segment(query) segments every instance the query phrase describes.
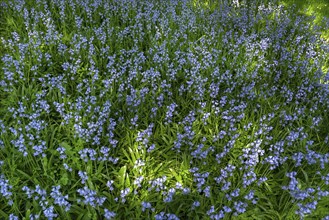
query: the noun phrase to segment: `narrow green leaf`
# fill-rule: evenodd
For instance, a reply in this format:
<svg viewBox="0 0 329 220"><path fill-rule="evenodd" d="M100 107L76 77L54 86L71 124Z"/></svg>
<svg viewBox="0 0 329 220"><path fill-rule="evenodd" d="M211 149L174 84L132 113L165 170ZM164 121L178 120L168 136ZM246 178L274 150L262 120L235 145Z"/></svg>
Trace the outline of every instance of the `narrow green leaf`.
<svg viewBox="0 0 329 220"><path fill-rule="evenodd" d="M153 171L154 173L158 173L156 172L162 167L163 163L160 163Z"/></svg>
<svg viewBox="0 0 329 220"><path fill-rule="evenodd" d="M121 167L121 168L118 173L119 185L120 187L124 187L125 180L126 170L126 166L125 166Z"/></svg>
<svg viewBox="0 0 329 220"><path fill-rule="evenodd" d="M16 169L16 173L17 172L21 174L27 178L29 180L31 180L31 176L21 170Z"/></svg>
<svg viewBox="0 0 329 220"><path fill-rule="evenodd" d="M130 180L128 173L126 173L125 181L126 179L125 183L125 187L130 187L130 183L131 185Z"/></svg>
<svg viewBox="0 0 329 220"><path fill-rule="evenodd" d="M309 180L307 172L303 169L301 169L301 170L304 175L306 184L310 183L309 182Z"/></svg>
<svg viewBox="0 0 329 220"><path fill-rule="evenodd" d="M30 219L31 210L29 208L26 212L25 217L26 219Z"/></svg>
<svg viewBox="0 0 329 220"><path fill-rule="evenodd" d="M174 169L170 168L169 169L172 174L173 174L177 181L181 183L182 181L181 177L180 177Z"/></svg>

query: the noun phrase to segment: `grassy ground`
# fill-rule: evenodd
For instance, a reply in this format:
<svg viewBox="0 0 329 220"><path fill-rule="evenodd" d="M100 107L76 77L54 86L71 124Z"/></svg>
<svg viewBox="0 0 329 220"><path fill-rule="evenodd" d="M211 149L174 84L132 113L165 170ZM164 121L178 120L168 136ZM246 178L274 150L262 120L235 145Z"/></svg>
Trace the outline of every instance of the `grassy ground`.
<svg viewBox="0 0 329 220"><path fill-rule="evenodd" d="M0 218L9 219L277 219L329 219L329 150L329 90L326 85L329 81L328 60L329 45L325 42L328 26L319 20L329 13L321 3L299 4L298 13L291 8L292 2L284 1L285 7L271 1L259 1L255 4L235 3L223 1L101 1L38 1L34 0L16 1L7 0L0 3L0 160ZM312 7L317 12L315 22L309 15ZM319 24L320 30L313 24Z"/></svg>

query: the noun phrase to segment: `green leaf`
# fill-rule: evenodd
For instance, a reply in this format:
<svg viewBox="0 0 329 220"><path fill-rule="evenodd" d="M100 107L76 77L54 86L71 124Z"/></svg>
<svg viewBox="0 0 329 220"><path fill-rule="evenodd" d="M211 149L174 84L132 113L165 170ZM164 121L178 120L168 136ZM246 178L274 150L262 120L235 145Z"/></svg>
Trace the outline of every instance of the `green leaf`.
<svg viewBox="0 0 329 220"><path fill-rule="evenodd" d="M1 219L8 219L8 215L4 212L1 210L0 211L0 215Z"/></svg>
<svg viewBox="0 0 329 220"><path fill-rule="evenodd" d="M126 170L126 166L125 166L121 167L121 168L118 173L119 185L119 187L124 187L125 180Z"/></svg>
<svg viewBox="0 0 329 220"><path fill-rule="evenodd" d="M271 193L273 193L272 189L271 188L266 181L265 183L264 181L264 184L267 190Z"/></svg>
<svg viewBox="0 0 329 220"><path fill-rule="evenodd" d="M25 219L30 219L31 210L29 208L26 212L25 217Z"/></svg>
<svg viewBox="0 0 329 220"><path fill-rule="evenodd" d="M130 163L133 165L134 163L131 158L127 151L124 149L122 149L122 151ZM133 154L131 154L132 156L133 158ZM129 150L131 151L130 147Z"/></svg>
<svg viewBox="0 0 329 220"><path fill-rule="evenodd" d="M177 181L181 183L182 181L182 179L177 173L174 169L170 168L169 169L172 174L173 174Z"/></svg>
<svg viewBox="0 0 329 220"><path fill-rule="evenodd" d="M158 173L156 172L162 167L163 163L160 163L153 171L154 173Z"/></svg>
<svg viewBox="0 0 329 220"><path fill-rule="evenodd" d="M21 170L16 169L16 173L17 172L23 175L24 176L29 180L31 180L31 176L30 176L26 173Z"/></svg>
<svg viewBox="0 0 329 220"><path fill-rule="evenodd" d="M170 145L170 136L164 134L162 135L162 139L166 144L167 146Z"/></svg>
<svg viewBox="0 0 329 220"><path fill-rule="evenodd" d="M131 162L133 166L134 164L137 159L137 158L134 153L132 149L130 147L129 149L131 156L132 159ZM136 153L138 154L138 152ZM138 156L140 155L136 155Z"/></svg>
<svg viewBox="0 0 329 220"><path fill-rule="evenodd" d="M44 170L45 175L47 175L48 169L48 161L47 157L43 157L42 159L42 163Z"/></svg>
<svg viewBox="0 0 329 220"><path fill-rule="evenodd" d="M55 126L52 126L52 131L53 131L49 141L49 145L52 145L54 138L55 135L59 127Z"/></svg>
<svg viewBox="0 0 329 220"><path fill-rule="evenodd" d="M69 180L68 174L65 172L60 179L59 183L60 181L60 185L62 185L66 186L68 184Z"/></svg>
<svg viewBox="0 0 329 220"><path fill-rule="evenodd" d="M83 216L82 220L87 220L94 219L91 217L93 217L92 213L89 212Z"/></svg>
<svg viewBox="0 0 329 220"><path fill-rule="evenodd" d="M77 205L72 205L71 207L71 211L74 211L74 213L81 213L81 215L84 215L84 209L83 209Z"/></svg>
<svg viewBox="0 0 329 220"><path fill-rule="evenodd" d="M130 187L131 184L130 179L128 173L126 173L126 175L125 179L126 179L125 183L126 187Z"/></svg>
<svg viewBox="0 0 329 220"><path fill-rule="evenodd" d="M82 213L78 216L77 220L82 220L84 218L85 214L83 213Z"/></svg>
<svg viewBox="0 0 329 220"><path fill-rule="evenodd" d="M304 175L306 184L310 183L309 182L309 180L307 172L306 173L304 169L301 169L301 170Z"/></svg>
<svg viewBox="0 0 329 220"><path fill-rule="evenodd" d="M102 171L104 167L104 161L100 161L102 162L99 162L97 172L97 176L100 174L102 174Z"/></svg>

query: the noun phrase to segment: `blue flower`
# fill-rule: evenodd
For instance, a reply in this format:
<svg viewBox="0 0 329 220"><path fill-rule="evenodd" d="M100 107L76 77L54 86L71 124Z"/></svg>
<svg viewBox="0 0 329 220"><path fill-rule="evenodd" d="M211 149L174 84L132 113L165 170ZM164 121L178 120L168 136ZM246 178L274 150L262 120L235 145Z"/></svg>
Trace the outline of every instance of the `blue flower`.
<svg viewBox="0 0 329 220"><path fill-rule="evenodd" d="M71 204L67 201L68 199L68 195L64 196L63 196L61 192L59 191L61 187L59 186L53 186L51 191L50 195L54 200L54 204L56 204L65 208L65 211L69 211L71 206Z"/></svg>
<svg viewBox="0 0 329 220"><path fill-rule="evenodd" d="M9 216L9 220L19 220L19 218L13 214L10 214Z"/></svg>
<svg viewBox="0 0 329 220"><path fill-rule="evenodd" d="M192 210L196 209L195 208L200 206L200 202L198 201L194 201L192 205Z"/></svg>
<svg viewBox="0 0 329 220"><path fill-rule="evenodd" d="M85 184L86 180L88 180L87 172L79 171L78 174L80 176L82 184Z"/></svg>
<svg viewBox="0 0 329 220"><path fill-rule="evenodd" d="M142 207L142 209L143 213L146 209L152 209L153 212L155 210L151 208L153 207L152 206L151 203L147 202L142 201L144 202L141 203Z"/></svg>
<svg viewBox="0 0 329 220"><path fill-rule="evenodd" d="M108 220L115 219L113 218L117 215L116 214L115 212L112 212L105 208L104 210L105 214L104 213L104 218Z"/></svg>
<svg viewBox="0 0 329 220"><path fill-rule="evenodd" d="M57 217L58 215L54 213L54 207L52 206L49 207L43 210L43 212L45 216L48 220L52 220L52 219Z"/></svg>
<svg viewBox="0 0 329 220"><path fill-rule="evenodd" d="M0 180L0 194L7 199L11 199L11 197L13 193L11 191L12 187L9 183L9 180L5 179L5 176L2 174L1 173Z"/></svg>

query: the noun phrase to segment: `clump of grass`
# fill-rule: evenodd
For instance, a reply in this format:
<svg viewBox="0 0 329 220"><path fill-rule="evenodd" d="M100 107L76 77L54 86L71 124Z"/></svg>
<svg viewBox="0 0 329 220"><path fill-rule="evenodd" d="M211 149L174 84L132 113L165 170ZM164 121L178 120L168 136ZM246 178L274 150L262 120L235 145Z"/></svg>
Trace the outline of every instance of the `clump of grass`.
<svg viewBox="0 0 329 220"><path fill-rule="evenodd" d="M328 206L329 185L328 148L329 96L326 84L329 80L324 68L327 61L328 46L312 23L312 17L297 13L277 3L262 1L249 5L248 1L218 2L131 0L109 1L96 0L80 1L48 1L28 0L15 2L8 0L1 3L1 45L5 48L0 51L0 217L8 219L199 219L285 219L306 218L329 219Z"/></svg>

